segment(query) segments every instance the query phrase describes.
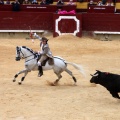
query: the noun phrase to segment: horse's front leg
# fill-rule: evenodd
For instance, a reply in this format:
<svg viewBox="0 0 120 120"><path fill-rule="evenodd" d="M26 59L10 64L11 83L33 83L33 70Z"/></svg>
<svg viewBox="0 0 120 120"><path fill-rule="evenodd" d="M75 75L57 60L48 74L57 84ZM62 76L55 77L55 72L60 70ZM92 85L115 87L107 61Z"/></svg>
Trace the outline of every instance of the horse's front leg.
<svg viewBox="0 0 120 120"><path fill-rule="evenodd" d="M24 75L18 83L20 86L22 84L22 80L23 82L25 78L28 73L27 69L24 73Z"/></svg>
<svg viewBox="0 0 120 120"><path fill-rule="evenodd" d="M18 77L19 74L25 73L25 74L21 79L21 81L23 81L28 72L28 70L26 69L24 70L23 70L17 73L14 77L13 82L15 82L17 77Z"/></svg>

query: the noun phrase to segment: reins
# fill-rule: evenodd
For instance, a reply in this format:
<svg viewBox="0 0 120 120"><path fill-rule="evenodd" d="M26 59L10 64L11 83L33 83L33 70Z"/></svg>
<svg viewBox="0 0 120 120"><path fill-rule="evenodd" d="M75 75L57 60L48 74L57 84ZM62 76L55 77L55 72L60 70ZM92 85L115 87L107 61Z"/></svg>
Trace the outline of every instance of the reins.
<svg viewBox="0 0 120 120"><path fill-rule="evenodd" d="M32 58L24 62L27 62L35 58L35 54L33 53L31 53L33 54L25 57L24 56L25 56L21 50L22 49L19 50L22 54L24 58L25 59L29 57L34 56L34 58Z"/></svg>
<svg viewBox="0 0 120 120"><path fill-rule="evenodd" d="M26 61L24 62L27 62L35 58L32 58ZM32 55L31 54L31 56L32 56Z"/></svg>

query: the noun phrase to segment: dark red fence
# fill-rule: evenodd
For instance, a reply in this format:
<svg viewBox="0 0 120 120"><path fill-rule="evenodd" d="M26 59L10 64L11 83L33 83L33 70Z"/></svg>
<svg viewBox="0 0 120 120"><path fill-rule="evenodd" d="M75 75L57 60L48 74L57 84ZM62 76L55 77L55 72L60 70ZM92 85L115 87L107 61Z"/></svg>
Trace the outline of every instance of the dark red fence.
<svg viewBox="0 0 120 120"><path fill-rule="evenodd" d="M12 11L12 9L11 5L8 7L6 7L3 5L4 6L0 6L0 30L28 30L30 25L33 30L48 30L53 31L54 29L54 23L53 16L55 13L57 7L56 6L47 6L47 8L43 8L45 9L49 8L49 10L48 13L46 9L45 12L38 11L41 9L42 10L44 9L42 8L28 8L29 6L30 5L25 6L21 6L23 7L21 11L17 12ZM94 31L98 30L103 31L120 31L120 14L109 13L80 13L81 14L82 14L82 30L87 31ZM72 10L74 6L70 7L66 6L63 7L67 9L68 8L68 10ZM3 11L2 7L5 7L4 10ZM28 12L26 9L27 9L31 10ZM67 28L69 29L71 26L71 25ZM78 13L75 15L79 15L80 14ZM36 7L36 5L32 5L35 7ZM39 7L38 4L37 7ZM50 7L52 8L50 9L49 7ZM50 10L52 11L51 13Z"/></svg>
<svg viewBox="0 0 120 120"><path fill-rule="evenodd" d="M60 6L59 4L59 6L55 5L20 5L20 11L18 12L52 12L52 13L57 11L59 7L60 8L63 10L69 11L72 10L76 10L76 5L68 6L70 5L64 5ZM0 5L0 11L12 11L12 5Z"/></svg>
<svg viewBox="0 0 120 120"><path fill-rule="evenodd" d="M44 13L40 12L14 12L10 11L12 12L0 12L0 30L28 30L30 25L32 29L37 30L53 30L53 13L49 13L45 12Z"/></svg>
<svg viewBox="0 0 120 120"><path fill-rule="evenodd" d="M12 12L0 12L0 30L28 30L30 25L34 30L48 30L53 31L54 25L53 17L53 13L41 12L14 12L10 11ZM93 31L97 30L106 31L120 31L120 14L116 14L112 13L110 14L98 13L100 14L92 13L85 13L83 14L82 15L82 30L87 31ZM69 27L70 29L70 26Z"/></svg>
<svg viewBox="0 0 120 120"><path fill-rule="evenodd" d="M120 31L120 26L119 28L120 24L120 14L108 13L109 14L103 13L98 13L100 14L95 13L91 14L93 13L85 13L87 14L83 14L82 17L83 24L82 25L82 29L86 31L97 31L95 30L104 31Z"/></svg>

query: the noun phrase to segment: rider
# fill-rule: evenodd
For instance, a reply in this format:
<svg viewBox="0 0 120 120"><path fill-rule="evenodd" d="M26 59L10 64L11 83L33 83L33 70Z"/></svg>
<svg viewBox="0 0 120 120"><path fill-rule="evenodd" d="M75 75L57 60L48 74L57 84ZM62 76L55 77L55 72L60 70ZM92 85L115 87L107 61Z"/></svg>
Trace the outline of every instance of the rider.
<svg viewBox="0 0 120 120"><path fill-rule="evenodd" d="M33 36L41 41L40 44L40 46L41 50L39 51L38 52L39 55L41 55L40 60L38 62L38 68L39 72L38 76L41 77L43 75L42 62L48 58L49 56L49 58L53 58L52 53L50 50L48 43L48 39L45 37L41 37L35 33L33 33Z"/></svg>

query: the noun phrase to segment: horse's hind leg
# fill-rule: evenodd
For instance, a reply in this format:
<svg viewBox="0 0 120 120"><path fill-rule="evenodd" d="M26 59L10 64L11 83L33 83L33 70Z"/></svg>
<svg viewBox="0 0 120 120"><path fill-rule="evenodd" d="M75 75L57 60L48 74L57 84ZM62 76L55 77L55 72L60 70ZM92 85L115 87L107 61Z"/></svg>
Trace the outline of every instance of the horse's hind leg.
<svg viewBox="0 0 120 120"><path fill-rule="evenodd" d="M56 79L56 81L52 84L56 85L57 85L57 84L62 77L61 72L53 72L57 75L58 79Z"/></svg>
<svg viewBox="0 0 120 120"><path fill-rule="evenodd" d="M71 77L72 75L72 77L74 81L74 85L76 85L77 80L76 79L73 75L71 71L66 68L65 70Z"/></svg>

